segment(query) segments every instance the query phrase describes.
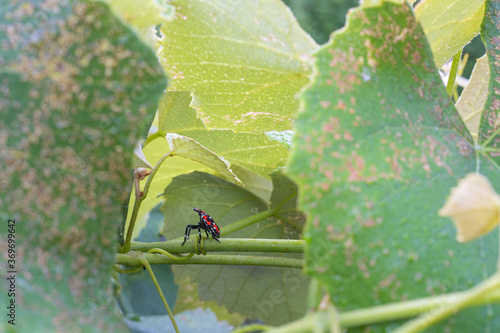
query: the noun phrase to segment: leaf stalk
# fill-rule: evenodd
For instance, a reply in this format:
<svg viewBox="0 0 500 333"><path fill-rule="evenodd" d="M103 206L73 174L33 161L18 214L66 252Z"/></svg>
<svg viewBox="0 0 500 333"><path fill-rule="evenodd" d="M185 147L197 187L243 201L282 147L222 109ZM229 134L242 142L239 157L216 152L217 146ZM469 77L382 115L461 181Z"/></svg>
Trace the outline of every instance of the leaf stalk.
<svg viewBox="0 0 500 333"><path fill-rule="evenodd" d="M147 270L150 275L151 278L156 287L157 291L159 294L167 311L176 333L180 332L175 320L174 316L168 304L159 284L151 267L148 261L145 257L144 255L140 255L136 257L142 264Z"/></svg>
<svg viewBox="0 0 500 333"><path fill-rule="evenodd" d="M455 85L458 70L461 58L462 53L462 49L460 49L455 55L453 58L452 63L451 69L449 75L447 85L447 91L449 96L451 97L453 96L453 92Z"/></svg>
<svg viewBox="0 0 500 333"><path fill-rule="evenodd" d="M135 226L138 214L142 201L144 201L148 194L151 184L152 180L158 171L163 162L170 156L172 156L172 151L167 152L157 163L152 172L149 176L144 187L143 193L137 193L141 191L136 191L135 199L130 221L125 240L123 247L123 252L129 252L130 248L133 231Z"/></svg>

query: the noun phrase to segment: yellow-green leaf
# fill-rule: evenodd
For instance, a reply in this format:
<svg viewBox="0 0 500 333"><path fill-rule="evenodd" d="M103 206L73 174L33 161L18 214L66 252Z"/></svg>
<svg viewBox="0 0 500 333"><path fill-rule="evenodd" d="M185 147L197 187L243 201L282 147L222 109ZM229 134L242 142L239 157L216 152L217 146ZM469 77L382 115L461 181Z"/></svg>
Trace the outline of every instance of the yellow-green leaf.
<svg viewBox="0 0 500 333"><path fill-rule="evenodd" d="M269 134L236 133L229 130L207 130L202 121L196 117L196 111L190 105L192 98L190 92L180 91L173 91L165 93L159 104L158 130L160 134L177 133L192 138L218 155L222 156L232 164L236 164L257 174L270 179L271 172L277 168L283 166L288 155L288 148L280 142L285 139L276 139ZM287 135L279 132L283 136L289 138L291 134Z"/></svg>
<svg viewBox="0 0 500 333"><path fill-rule="evenodd" d="M193 139L173 133L169 133L166 137L168 143L170 147L171 152L173 155L183 157L200 163L216 171L226 179L238 184L243 185L236 175L232 171L229 164L225 159L206 148Z"/></svg>
<svg viewBox="0 0 500 333"><path fill-rule="evenodd" d="M485 9L485 0L426 0L419 3L415 8L415 15L422 26L431 46L436 66L439 68L477 35L480 33L480 28Z"/></svg>
<svg viewBox="0 0 500 333"><path fill-rule="evenodd" d="M236 131L259 132L290 129L299 104L295 96L308 81L308 77L311 73L309 54L317 48L316 43L302 30L289 10L284 4L277 0L255 1L246 2L227 0L193 1L182 0L171 2L175 7L174 19L164 22L161 28L163 35L162 48L159 54L160 59L165 69L171 76L169 90L182 90L194 92L193 106L208 129L231 129Z"/></svg>
<svg viewBox="0 0 500 333"><path fill-rule="evenodd" d="M477 138L481 117L489 92L488 88L490 76L488 57L484 56L477 60L477 61L471 76L469 84L465 88L456 104L457 109L464 122L475 141L477 141Z"/></svg>

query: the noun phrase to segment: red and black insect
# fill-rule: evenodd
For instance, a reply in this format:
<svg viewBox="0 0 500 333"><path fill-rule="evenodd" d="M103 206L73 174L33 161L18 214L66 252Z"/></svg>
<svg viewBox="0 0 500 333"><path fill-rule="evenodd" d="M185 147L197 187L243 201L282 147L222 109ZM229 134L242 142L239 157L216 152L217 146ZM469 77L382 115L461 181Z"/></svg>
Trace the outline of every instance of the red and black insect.
<svg viewBox="0 0 500 333"><path fill-rule="evenodd" d="M210 237L212 234L212 238L219 242L220 230L213 219L209 215L203 211L196 208L192 209L199 214L200 222L196 225L187 225L185 233L184 242L182 243L182 247L186 241L189 237L191 230L198 229L199 234L200 238L198 240L200 244L201 238L201 229L205 230L207 237Z"/></svg>

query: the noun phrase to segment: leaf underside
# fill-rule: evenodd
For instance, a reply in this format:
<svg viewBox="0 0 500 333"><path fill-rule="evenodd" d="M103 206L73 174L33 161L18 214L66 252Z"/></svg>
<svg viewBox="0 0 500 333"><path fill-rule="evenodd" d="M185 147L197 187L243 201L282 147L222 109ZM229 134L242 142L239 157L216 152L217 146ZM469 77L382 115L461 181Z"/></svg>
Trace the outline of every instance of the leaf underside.
<svg viewBox="0 0 500 333"><path fill-rule="evenodd" d="M199 297L179 299L175 309L197 308L203 302L213 302L226 307L229 312L238 314L246 318L256 319L275 326L298 319L305 313L305 299L309 279L298 269L272 267L193 265L178 265L173 268L177 282L188 281L195 283ZM220 242L224 241L224 226L270 208L263 201L245 189L216 177L205 173L195 172L174 178L165 191L165 203L161 208L166 218L163 232L167 239L183 237L187 224L197 224L198 215L193 211L193 207L202 209L214 219L221 230ZM303 225L299 222L293 224L269 218L233 233L228 237L282 239L298 239ZM277 200L289 197L291 192L285 189L273 197ZM190 238L196 239L198 231L192 230ZM297 257L297 254L282 254L283 257ZM280 256L274 252L271 256ZM231 253L235 255L242 253Z"/></svg>
<svg viewBox="0 0 500 333"><path fill-rule="evenodd" d="M418 2L415 8L415 14L417 19L421 24L432 49L435 64L439 69L460 50L476 36L480 33L482 20L484 15L485 7L485 0L470 0L466 1L458 0L427 0Z"/></svg>
<svg viewBox="0 0 500 333"><path fill-rule="evenodd" d="M379 6L351 11L346 29L334 34L330 42L317 52L315 81L302 93L303 108L296 122L297 131L290 166L290 174L298 184L301 191L300 209L309 216L305 231L307 273L325 283L334 303L343 311L462 290L471 287L495 271L498 235L490 235L466 244L458 244L452 222L436 215L459 178L477 169L488 176L493 183L499 180L496 157L476 153L471 137L448 97L434 66L432 52L421 29L407 5L384 3ZM467 331L483 331L488 327L499 330L500 320L488 315L497 306L488 306L466 310L429 331L440 332L444 329ZM383 332L395 325L373 326L374 332Z"/></svg>

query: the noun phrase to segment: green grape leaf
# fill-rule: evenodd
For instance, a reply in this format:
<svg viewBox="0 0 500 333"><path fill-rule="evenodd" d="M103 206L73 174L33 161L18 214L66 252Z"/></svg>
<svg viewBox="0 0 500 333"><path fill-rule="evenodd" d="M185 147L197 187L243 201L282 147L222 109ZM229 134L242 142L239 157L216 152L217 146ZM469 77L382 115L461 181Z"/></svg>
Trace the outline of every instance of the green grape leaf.
<svg viewBox="0 0 500 333"><path fill-rule="evenodd" d="M216 130L208 131L201 120L196 117L196 111L189 106L192 99L190 92L171 91L164 94L160 101L159 112L152 125L157 128L148 138L143 150L145 156L152 164L159 160L168 150L164 136L171 132L186 136L195 140L229 162L238 170L237 175L243 176L248 183L249 189L266 200L269 200L272 187L270 187L269 174L277 168L283 166L288 155L288 151L281 143L271 140L263 134L237 133L227 130ZM149 196L142 202L137 219L133 239L138 235L144 226L148 212L163 200L158 195L162 193L173 176L194 171L212 172L209 169L198 163L190 163L173 157L177 160L168 159L160 168L151 184ZM128 205L133 205L134 199L132 192ZM127 226L130 220L131 211L129 210ZM140 186L144 187L144 180ZM247 182L243 181L246 187Z"/></svg>
<svg viewBox="0 0 500 333"><path fill-rule="evenodd" d="M190 106L192 99L192 93L188 91L167 91L163 96L160 102L158 117L158 132L164 135L167 133L179 133L181 134L187 131L191 132L202 131L207 131L202 121L196 117L196 111Z"/></svg>
<svg viewBox="0 0 500 333"><path fill-rule="evenodd" d="M264 134L236 133L229 130L214 130L208 131L201 120L196 117L196 111L188 105L191 103L192 98L190 92L174 92L167 92L160 101L160 108L158 126L159 133L177 133L194 139L217 154L234 164L268 178L272 171L284 165L285 161L288 156L288 149L277 141L273 141Z"/></svg>
<svg viewBox="0 0 500 333"><path fill-rule="evenodd" d="M237 326L244 322L245 317L237 313L230 313L223 305L219 306L215 301L203 301L192 295L198 295L198 287L196 282L191 282L189 278L187 277L180 280L181 279L176 279L177 284L179 285L179 289L177 301L173 310L173 312L180 316L184 313L192 311L195 309L208 309L216 315L216 317L226 321L232 325Z"/></svg>
<svg viewBox="0 0 500 333"><path fill-rule="evenodd" d="M500 165L500 137L498 133L500 126L500 83L498 78L500 77L500 49L499 45L500 25L500 5L495 1L487 1L485 16L481 28L481 33L483 41L485 45L489 66L489 83L488 88L489 92L482 116L481 121L481 130L478 136L478 143L488 148L497 150L486 154L489 158L495 160L497 167Z"/></svg>
<svg viewBox="0 0 500 333"><path fill-rule="evenodd" d="M298 102L294 97L306 83L311 72L309 54L317 48L315 42L302 30L289 10L284 4L277 0L248 2L225 0L196 1L181 0L170 3L176 7L174 19L164 22L161 28L163 39L159 57L171 79L169 90L191 91L195 94L192 104L208 129L230 129L240 132L249 132L262 133L266 131L290 129L292 120L298 108Z"/></svg>
<svg viewBox="0 0 500 333"><path fill-rule="evenodd" d="M232 313L237 313L251 319L258 319L270 324L281 324L300 318L304 313L308 278L297 269L270 267L193 265L178 265L173 267L177 282L189 280L197 285L198 295L191 293L191 297L178 300L182 309L199 307L200 302L214 302L225 307ZM193 210L193 206L204 210L215 220L221 231L220 242L224 242L224 227L231 223L261 212L269 208L264 202L247 190L211 175L198 172L176 177L165 190L165 202L161 208L166 218L163 232L168 239L183 237L187 224L197 224L199 217ZM260 238L282 238L295 239L299 237L300 230L280 222L273 218L269 218L230 234L231 237ZM297 254L283 254L284 257L297 257ZM192 231L191 238L197 237L197 231ZM275 252L272 256L278 256Z"/></svg>
<svg viewBox="0 0 500 333"><path fill-rule="evenodd" d="M303 109L298 115L289 175L297 182L301 194L299 208L308 216L304 236L306 242L306 272L326 285L333 303L342 311L464 290L476 284L496 271L498 236L492 234L466 244L458 244L451 220L439 217L436 212L444 205L451 188L467 174L478 170L488 176L493 184L500 182L497 163L487 155L477 155L472 138L450 101L434 65L432 52L423 32L406 3L399 5L387 2L375 7L351 10L345 30L332 35L331 41L316 53L316 70L318 74L302 96ZM499 322L487 314L492 310L487 307L478 307L461 313L428 331L485 331L487 326L494 331L500 329ZM386 332L388 325L372 327L372 332Z"/></svg>
<svg viewBox="0 0 500 333"><path fill-rule="evenodd" d="M1 276L4 281L7 270L17 270L16 291L17 319L14 326L8 324L4 314L0 331L27 332L118 332L126 329L118 312L112 293L110 273L115 253L122 206L132 180L131 167L133 147L149 117L157 107L157 102L167 83L155 54L145 45L101 3L76 1L3 1L0 6L0 133L2 148L0 159L3 196L0 200L0 216L4 222L15 218L16 264L10 268L3 259ZM7 228L1 228L2 249L6 248ZM0 304L8 304L7 293L1 292Z"/></svg>
<svg viewBox="0 0 500 333"><path fill-rule="evenodd" d="M223 158L219 156L197 142L193 139L173 133L166 134L166 136L170 149L172 155L189 159L200 163L214 170L227 179L238 184L243 185L236 175L232 171L228 162Z"/></svg>
<svg viewBox="0 0 500 333"><path fill-rule="evenodd" d="M297 211L297 185L288 177L282 174L281 169L272 173L273 191L270 200L271 206L275 211L274 215L278 217L282 220L302 231L302 228L305 223L305 219L304 215Z"/></svg>
<svg viewBox="0 0 500 333"><path fill-rule="evenodd" d="M480 28L484 13L485 7L485 0L427 0L418 2L415 8L415 15L422 26L431 46L436 66L440 68L461 49L480 33Z"/></svg>
<svg viewBox="0 0 500 333"><path fill-rule="evenodd" d="M488 96L488 84L490 81L490 76L487 56L483 56L477 60L476 64L471 75L470 82L463 91L459 99L456 104L457 109L464 122L475 141L477 140L481 116Z"/></svg>
<svg viewBox="0 0 500 333"><path fill-rule="evenodd" d="M269 204L271 196L273 189L273 185L271 180L267 178L252 172L247 169L239 167L236 163L233 169L234 171L245 185L245 189L251 192L260 198L265 202Z"/></svg>

